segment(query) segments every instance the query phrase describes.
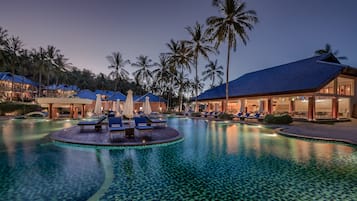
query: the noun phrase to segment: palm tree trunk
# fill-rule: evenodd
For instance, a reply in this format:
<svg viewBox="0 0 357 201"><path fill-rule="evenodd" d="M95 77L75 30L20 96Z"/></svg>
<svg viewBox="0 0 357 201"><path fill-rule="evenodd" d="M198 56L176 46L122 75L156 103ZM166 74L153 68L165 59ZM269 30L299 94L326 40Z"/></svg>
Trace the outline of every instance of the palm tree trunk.
<svg viewBox="0 0 357 201"><path fill-rule="evenodd" d="M198 93L198 82L196 82L195 85L195 112L198 112L198 106L197 102L198 98L197 99ZM196 81L198 81L198 57L197 53L196 52L195 59L195 65L196 75L195 79L197 79Z"/></svg>
<svg viewBox="0 0 357 201"><path fill-rule="evenodd" d="M226 76L226 100L224 104L225 104L224 111L222 111L226 113L228 104L229 92L229 88L228 84L229 78L229 70L230 56L231 44L231 40L229 40L228 45L227 61Z"/></svg>
<svg viewBox="0 0 357 201"><path fill-rule="evenodd" d="M182 112L183 96L183 67L182 65L181 70L182 75L181 80L182 78L179 91L179 112Z"/></svg>
<svg viewBox="0 0 357 201"><path fill-rule="evenodd" d="M41 92L42 78L42 68L40 65L40 69L38 70L40 70L39 75L39 85L38 92L38 96L41 97Z"/></svg>
<svg viewBox="0 0 357 201"><path fill-rule="evenodd" d="M213 88L215 81L215 76L214 74L212 81L212 85L211 85Z"/></svg>

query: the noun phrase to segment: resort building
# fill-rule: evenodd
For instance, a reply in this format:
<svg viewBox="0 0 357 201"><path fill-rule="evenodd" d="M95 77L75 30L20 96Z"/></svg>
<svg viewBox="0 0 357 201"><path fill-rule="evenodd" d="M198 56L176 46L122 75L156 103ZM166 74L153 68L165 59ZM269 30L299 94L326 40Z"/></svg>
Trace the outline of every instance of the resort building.
<svg viewBox="0 0 357 201"><path fill-rule="evenodd" d="M37 93L38 84L37 83L30 80L25 77L18 75L13 75L12 73L8 72L0 72L0 100L3 101L7 100L24 101L33 101Z"/></svg>
<svg viewBox="0 0 357 201"><path fill-rule="evenodd" d="M43 94L47 97L64 97L69 98L67 97L72 97L80 90L77 86L71 85L67 85L63 84L55 85L56 84L48 86L43 90Z"/></svg>
<svg viewBox="0 0 357 201"><path fill-rule="evenodd" d="M352 116L357 116L357 89L356 85L357 73L357 69L340 63L332 54L326 54L270 68L245 74L238 78L229 82L229 98L227 112L235 115L239 112L250 113L277 114L288 113L294 118L300 118L309 120L349 118ZM225 104L225 83L219 86L208 90L198 96L199 103L205 105L205 111L224 111Z"/></svg>

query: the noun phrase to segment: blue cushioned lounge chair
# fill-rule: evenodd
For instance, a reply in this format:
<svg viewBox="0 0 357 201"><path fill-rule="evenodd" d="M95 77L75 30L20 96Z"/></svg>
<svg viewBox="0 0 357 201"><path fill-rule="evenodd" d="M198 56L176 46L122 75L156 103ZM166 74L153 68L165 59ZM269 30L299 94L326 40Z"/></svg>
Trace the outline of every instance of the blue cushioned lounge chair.
<svg viewBox="0 0 357 201"><path fill-rule="evenodd" d="M147 115L146 118L148 123L146 124L149 124L154 127L154 126L157 127L166 127L167 125L167 121L165 120L157 119L148 117Z"/></svg>
<svg viewBox="0 0 357 201"><path fill-rule="evenodd" d="M113 139L112 137L113 135L119 133L117 134L121 134L124 133L125 135L125 127L124 129L121 117L110 117L108 121L108 125L110 127L108 128L111 141Z"/></svg>
<svg viewBox="0 0 357 201"><path fill-rule="evenodd" d="M135 124L135 128L140 131L152 131L153 127L151 126L149 126L149 122L146 117L134 117Z"/></svg>
<svg viewBox="0 0 357 201"><path fill-rule="evenodd" d="M103 116L98 119L93 121L82 121L78 122L78 124L77 125L81 127L81 131L83 130L85 126L94 126L95 131L97 131L97 132L101 130L103 123L103 122L106 118L106 116Z"/></svg>

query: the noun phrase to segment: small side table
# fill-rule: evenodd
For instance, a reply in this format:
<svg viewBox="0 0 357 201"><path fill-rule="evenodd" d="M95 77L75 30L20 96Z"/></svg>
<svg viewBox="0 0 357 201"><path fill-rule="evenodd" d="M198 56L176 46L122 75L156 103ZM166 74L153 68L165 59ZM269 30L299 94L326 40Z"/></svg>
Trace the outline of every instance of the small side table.
<svg viewBox="0 0 357 201"><path fill-rule="evenodd" d="M134 131L135 133L135 128L133 127L129 127L125 128L125 136L129 138L131 138L135 136Z"/></svg>

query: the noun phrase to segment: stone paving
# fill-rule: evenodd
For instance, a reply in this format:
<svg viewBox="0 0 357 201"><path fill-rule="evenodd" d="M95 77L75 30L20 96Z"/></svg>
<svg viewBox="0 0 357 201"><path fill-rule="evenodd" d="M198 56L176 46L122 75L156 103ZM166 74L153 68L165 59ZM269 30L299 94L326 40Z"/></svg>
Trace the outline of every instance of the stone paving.
<svg viewBox="0 0 357 201"><path fill-rule="evenodd" d="M141 132L135 129L134 132L134 136L129 137L122 133L118 133L112 136L112 141L110 138L109 131L105 128L104 128L97 132L92 128L88 127L82 130L81 130L79 126L75 126L70 128L64 129L50 134L52 140L69 143L98 146L136 146L158 144L171 142L179 140L183 138L183 135L176 130L172 128L168 127L163 127L155 128L151 131Z"/></svg>
<svg viewBox="0 0 357 201"><path fill-rule="evenodd" d="M303 137L307 138L327 140L344 142L357 145L357 119L351 119L351 122L340 122L332 124L322 124L306 122L294 122L290 125L286 126L277 126L281 128L279 132L280 134L297 137Z"/></svg>

